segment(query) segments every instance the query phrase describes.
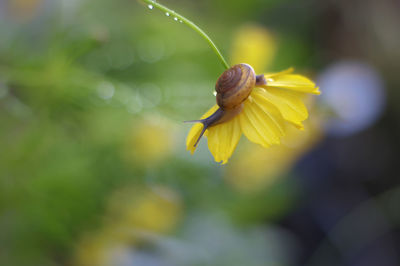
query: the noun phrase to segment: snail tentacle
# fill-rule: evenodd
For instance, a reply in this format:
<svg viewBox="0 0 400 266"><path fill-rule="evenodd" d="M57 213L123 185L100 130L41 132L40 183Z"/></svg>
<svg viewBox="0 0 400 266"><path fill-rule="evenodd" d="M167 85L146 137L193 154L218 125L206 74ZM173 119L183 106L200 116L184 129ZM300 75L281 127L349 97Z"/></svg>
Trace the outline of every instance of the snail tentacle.
<svg viewBox="0 0 400 266"><path fill-rule="evenodd" d="M266 85L267 83L267 82L264 75L265 74L261 74L256 76L256 81L255 86L259 86Z"/></svg>

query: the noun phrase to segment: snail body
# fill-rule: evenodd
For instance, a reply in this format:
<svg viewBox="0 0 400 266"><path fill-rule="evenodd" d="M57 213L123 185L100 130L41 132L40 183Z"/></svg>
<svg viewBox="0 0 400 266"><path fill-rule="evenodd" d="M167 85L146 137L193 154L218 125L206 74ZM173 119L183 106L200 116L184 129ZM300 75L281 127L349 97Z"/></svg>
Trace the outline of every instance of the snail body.
<svg viewBox="0 0 400 266"><path fill-rule="evenodd" d="M218 79L216 83L215 89L217 93L216 100L219 107L213 114L206 118L199 120L187 121L190 122L199 122L203 124L203 128L194 146L196 146L207 128L211 127L230 120L241 112L243 106L243 102L248 98L252 90L262 79L263 75L257 77L253 69L250 65L241 63L233 66L229 69L223 72L221 76Z"/></svg>

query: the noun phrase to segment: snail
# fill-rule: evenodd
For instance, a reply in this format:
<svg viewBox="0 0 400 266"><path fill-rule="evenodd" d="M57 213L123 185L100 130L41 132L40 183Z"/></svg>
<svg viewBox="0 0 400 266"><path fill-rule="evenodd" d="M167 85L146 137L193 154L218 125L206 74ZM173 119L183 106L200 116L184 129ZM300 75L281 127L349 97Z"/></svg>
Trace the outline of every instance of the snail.
<svg viewBox="0 0 400 266"><path fill-rule="evenodd" d="M216 100L219 107L213 114L206 118L198 120L184 121L187 122L199 122L203 124L203 128L194 146L196 147L204 133L208 128L228 121L240 113L243 107L243 102L248 98L254 87L267 84L264 75L256 75L255 72L251 66L247 64L242 63L233 66L222 73L222 74L218 79L215 86L216 94Z"/></svg>

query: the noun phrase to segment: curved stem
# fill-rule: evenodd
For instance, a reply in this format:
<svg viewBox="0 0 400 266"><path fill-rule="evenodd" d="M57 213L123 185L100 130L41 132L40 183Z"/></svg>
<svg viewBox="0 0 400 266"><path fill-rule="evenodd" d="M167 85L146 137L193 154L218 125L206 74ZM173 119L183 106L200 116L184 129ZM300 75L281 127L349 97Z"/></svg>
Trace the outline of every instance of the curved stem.
<svg viewBox="0 0 400 266"><path fill-rule="evenodd" d="M179 21L184 23L195 31L208 42L208 43L214 51L220 60L223 65L226 69L229 69L230 67L215 44L214 43L206 33L191 21L181 15L170 9L161 4L158 3L152 0L140 0L148 4L148 6L151 10L154 7L159 9L160 10L173 17L174 20L179 20Z"/></svg>

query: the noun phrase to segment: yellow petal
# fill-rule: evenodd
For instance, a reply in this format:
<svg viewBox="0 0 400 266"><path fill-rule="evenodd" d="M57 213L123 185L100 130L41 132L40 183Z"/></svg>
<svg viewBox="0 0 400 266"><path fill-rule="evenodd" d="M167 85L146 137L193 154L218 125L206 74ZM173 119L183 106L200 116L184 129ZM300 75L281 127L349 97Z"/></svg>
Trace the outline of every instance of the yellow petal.
<svg viewBox="0 0 400 266"><path fill-rule="evenodd" d="M304 128L301 122L308 118L308 112L302 100L303 96L303 93L301 93L285 90L280 89L272 87L268 87L267 89L257 88L254 91L252 96L260 101L266 101L276 106L280 112L283 118L289 122L293 123L294 125L300 129Z"/></svg>
<svg viewBox="0 0 400 266"><path fill-rule="evenodd" d="M195 146L194 146L197 140L198 139L203 128L203 124L199 123L196 123L196 124L192 126L186 139L186 148L193 154L196 148Z"/></svg>
<svg viewBox="0 0 400 266"><path fill-rule="evenodd" d="M196 148L195 146L194 146L203 128L203 124L199 123L196 123L196 124L192 126L186 139L186 144L187 150L188 150L193 154ZM203 119L211 115L218 109L218 105L215 105L207 111L201 118L202 119Z"/></svg>
<svg viewBox="0 0 400 266"><path fill-rule="evenodd" d="M235 64L242 63L246 63L252 66L256 73L260 73L267 68L270 64L276 52L276 40L268 30L263 27L255 25L247 25L238 30L236 34L233 42L232 63Z"/></svg>
<svg viewBox="0 0 400 266"><path fill-rule="evenodd" d="M278 73L273 75L265 75L267 81L267 85L262 87L268 88L266 87L273 87L287 89L296 91L309 93L316 94L320 94L318 87L316 87L315 83L309 79L301 75L293 74L282 73L280 74Z"/></svg>
<svg viewBox="0 0 400 266"><path fill-rule="evenodd" d="M279 72L271 73L264 74L265 78L272 78L278 75L289 74L293 72L295 70L293 69L295 68L291 67L287 69Z"/></svg>
<svg viewBox="0 0 400 266"><path fill-rule="evenodd" d="M239 116L240 120L240 125L243 132L248 139L253 142L261 145L265 147L269 147L271 145L280 143L280 137L284 135L284 121L279 112L273 105L266 101L260 101L256 98L252 98L253 92L251 96L244 102L244 107L242 111Z"/></svg>
<svg viewBox="0 0 400 266"><path fill-rule="evenodd" d="M208 147L214 158L217 163L222 161L222 165L223 164L227 163L238 143L241 136L241 130L239 120L237 116L229 121L215 126L210 127L208 130Z"/></svg>

